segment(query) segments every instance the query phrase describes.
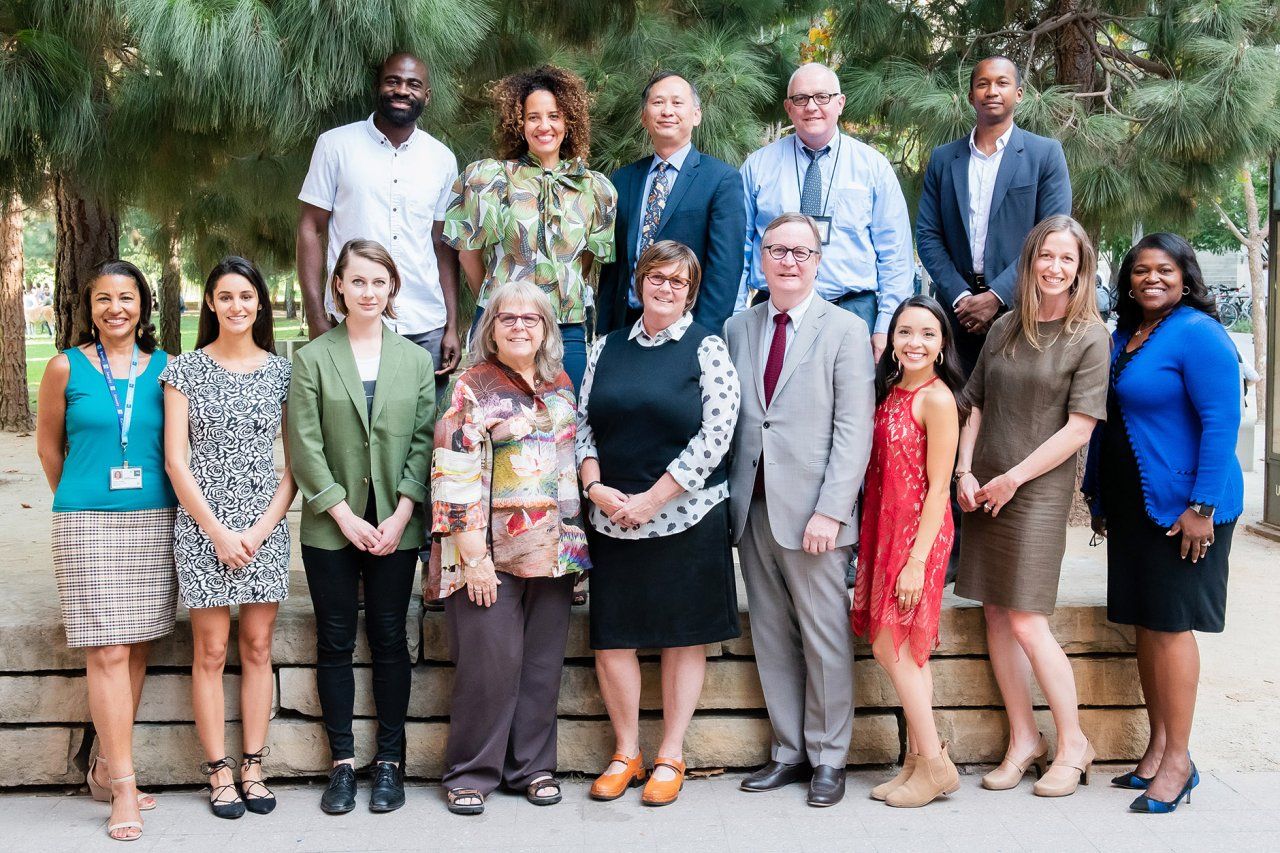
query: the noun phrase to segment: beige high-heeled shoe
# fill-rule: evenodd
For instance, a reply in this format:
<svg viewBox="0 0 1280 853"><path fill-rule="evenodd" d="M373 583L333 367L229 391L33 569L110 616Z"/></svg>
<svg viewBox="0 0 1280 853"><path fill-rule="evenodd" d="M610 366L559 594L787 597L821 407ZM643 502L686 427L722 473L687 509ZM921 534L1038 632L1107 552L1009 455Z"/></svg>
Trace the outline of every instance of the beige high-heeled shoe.
<svg viewBox="0 0 1280 853"><path fill-rule="evenodd" d="M984 776L981 781L982 787L991 790L1007 790L1017 787L1030 767L1035 766L1038 778L1044 775L1047 763L1048 743L1041 732L1035 752L1020 763L1015 762L1007 753L998 767Z"/></svg>
<svg viewBox="0 0 1280 853"><path fill-rule="evenodd" d="M871 798L878 801L884 801L891 792L907 782L914 770L919 756L914 753L907 753L900 771L894 778L874 787L869 794Z"/></svg>
<svg viewBox="0 0 1280 853"><path fill-rule="evenodd" d="M107 763L102 759L100 755L96 754L91 757L85 780L86 784L89 789L93 801L111 803L111 793L109 785L104 787L95 777L95 769L100 761L105 768ZM139 811L148 811L156 808L157 802L153 795L139 791L137 796Z"/></svg>
<svg viewBox="0 0 1280 853"><path fill-rule="evenodd" d="M1086 750L1079 766L1062 763L1056 760L1040 780L1035 783L1032 793L1041 797L1062 797L1074 794L1080 784L1088 784L1092 764L1097 756L1091 742L1086 741Z"/></svg>
<svg viewBox="0 0 1280 853"><path fill-rule="evenodd" d="M108 825L106 831L109 838L115 841L126 842L136 841L142 837L143 825L141 821L124 821ZM134 773L124 777L110 779L110 784L129 782L136 782L136 777ZM116 835L117 830L137 829L138 833L134 835Z"/></svg>
<svg viewBox="0 0 1280 853"><path fill-rule="evenodd" d="M948 754L948 744L944 743L940 754L933 758L918 757L912 776L903 784L888 794L886 802L889 806L900 808L910 808L921 807L931 802L939 796L956 792L960 788L958 771Z"/></svg>

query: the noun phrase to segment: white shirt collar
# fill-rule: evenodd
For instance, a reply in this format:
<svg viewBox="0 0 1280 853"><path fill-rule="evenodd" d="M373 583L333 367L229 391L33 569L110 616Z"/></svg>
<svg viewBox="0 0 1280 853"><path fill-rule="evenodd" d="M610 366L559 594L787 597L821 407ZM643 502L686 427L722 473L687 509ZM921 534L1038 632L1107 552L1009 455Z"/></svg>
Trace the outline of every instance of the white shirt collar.
<svg viewBox="0 0 1280 853"><path fill-rule="evenodd" d="M640 337L643 341L654 345L665 342L667 340L679 341L692 324L693 320L691 314L686 313L668 327L659 331L656 335L650 336L645 329L642 318L637 319L628 336L628 341Z"/></svg>
<svg viewBox="0 0 1280 853"><path fill-rule="evenodd" d="M976 126L971 132L969 138L969 145L971 154L981 159L988 159L1001 153L1007 144L1011 136L1014 126L1012 123L1008 129L997 138L993 154L988 155L979 150L976 144Z"/></svg>
<svg viewBox="0 0 1280 853"><path fill-rule="evenodd" d="M691 141L673 153L670 157L665 160L669 167L678 173L682 168L685 161L692 147ZM665 161L655 153L652 158L650 173L656 172L658 165Z"/></svg>
<svg viewBox="0 0 1280 853"><path fill-rule="evenodd" d="M816 288L801 302L787 311L789 318L789 323L793 329L798 327L812 303L816 293ZM767 302L767 323L772 326L774 316L780 313L785 313L777 309L771 299Z"/></svg>
<svg viewBox="0 0 1280 853"><path fill-rule="evenodd" d="M375 114L371 113L366 120L365 126L372 139L379 144L394 149L396 148L386 136L379 130L374 121ZM419 128L415 126L411 134L400 147L401 150L408 147L423 133Z"/></svg>

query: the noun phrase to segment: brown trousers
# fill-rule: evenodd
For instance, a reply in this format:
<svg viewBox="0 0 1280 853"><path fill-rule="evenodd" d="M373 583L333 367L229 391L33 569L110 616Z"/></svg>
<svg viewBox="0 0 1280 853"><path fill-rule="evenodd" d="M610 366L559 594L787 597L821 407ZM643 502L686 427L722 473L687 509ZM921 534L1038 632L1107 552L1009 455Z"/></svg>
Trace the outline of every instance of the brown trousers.
<svg viewBox="0 0 1280 853"><path fill-rule="evenodd" d="M446 770L441 784L446 788L471 788L487 795L500 785L520 791L539 774L556 772L557 709L575 576L521 579L499 571L500 584L495 603L487 609L471 602L463 589L446 598L445 611L452 658L456 667L451 704L451 723L445 755Z"/></svg>

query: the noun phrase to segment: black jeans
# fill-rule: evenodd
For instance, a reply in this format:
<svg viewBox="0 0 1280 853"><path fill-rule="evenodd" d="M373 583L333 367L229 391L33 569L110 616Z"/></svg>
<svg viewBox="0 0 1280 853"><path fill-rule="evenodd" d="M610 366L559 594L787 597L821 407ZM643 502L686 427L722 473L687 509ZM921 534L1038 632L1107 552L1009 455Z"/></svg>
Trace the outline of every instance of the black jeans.
<svg viewBox="0 0 1280 853"><path fill-rule="evenodd" d="M316 619L317 643L317 687L332 757L336 761L355 757L352 727L354 696L353 654L356 642L358 621L357 584L362 578L364 587L365 630L372 657L373 689L378 725L376 761L402 762L405 740L405 722L410 694L411 666L407 643L406 620L418 555L417 549L402 549L385 556L375 556L351 546L336 551L302 545L302 555Z"/></svg>

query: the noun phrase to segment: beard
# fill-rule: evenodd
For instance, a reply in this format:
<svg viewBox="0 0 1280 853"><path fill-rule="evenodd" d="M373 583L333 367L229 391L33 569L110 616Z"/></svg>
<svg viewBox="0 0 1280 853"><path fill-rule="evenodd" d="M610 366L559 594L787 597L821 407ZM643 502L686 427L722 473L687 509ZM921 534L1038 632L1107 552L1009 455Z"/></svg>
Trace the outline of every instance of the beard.
<svg viewBox="0 0 1280 853"><path fill-rule="evenodd" d="M378 113L393 124L400 126L407 126L416 123L424 108L424 103L420 100L411 100L409 108L401 108L393 105L391 97L385 94L378 97Z"/></svg>

